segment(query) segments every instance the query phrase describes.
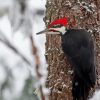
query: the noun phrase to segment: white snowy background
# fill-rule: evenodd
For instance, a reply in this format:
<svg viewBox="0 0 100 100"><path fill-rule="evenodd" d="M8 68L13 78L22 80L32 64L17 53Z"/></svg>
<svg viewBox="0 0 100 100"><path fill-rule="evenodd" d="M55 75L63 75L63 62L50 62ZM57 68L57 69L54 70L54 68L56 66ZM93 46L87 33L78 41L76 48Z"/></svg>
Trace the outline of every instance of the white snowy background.
<svg viewBox="0 0 100 100"><path fill-rule="evenodd" d="M47 67L44 55L45 51L45 41L46 43L45 35L41 35L37 36L35 33L40 31L44 29L45 27L45 25L43 21L43 18L45 14L45 8L46 0L0 0L0 39L7 40L13 46L30 62L32 66L35 66L34 59L32 55L29 37L31 34L33 35L35 44L38 49L39 56L41 61L41 65L40 69L43 76L43 78L36 84L45 84L45 81L47 76L47 72L46 67ZM35 94L31 94L35 91L36 93L37 95L38 91L36 92L34 86L36 81L36 77L35 68L30 66L18 55L10 48L7 47L4 43L0 41L0 100L38 100L37 96ZM19 2L21 2L22 1L27 2L26 9L23 15L20 12L20 7ZM100 91L96 91L95 94L95 96L91 99L89 100L100 100ZM47 88L44 88L43 92L49 92L45 89Z"/></svg>
<svg viewBox="0 0 100 100"><path fill-rule="evenodd" d="M44 84L47 75L46 66L47 68L46 63L44 55L45 49L44 45L45 41L45 37L44 35L36 36L35 33L43 29L44 29L45 26L43 20L45 8L45 5L46 1L44 0L0 0L0 39L5 40L6 40L14 47L29 61L32 66L28 65L25 61L10 48L2 42L0 40L0 100L38 100L37 96L34 93L35 89L33 86L36 84ZM31 34L33 35L35 44L38 49L39 56L41 61L41 65L40 69L43 76L39 82L35 84L36 80L35 65L33 56L32 55L30 41L29 37ZM26 4L25 12L22 14L20 11L21 8L19 3L22 1L23 3L23 1L27 3ZM44 93L46 89L44 87Z"/></svg>

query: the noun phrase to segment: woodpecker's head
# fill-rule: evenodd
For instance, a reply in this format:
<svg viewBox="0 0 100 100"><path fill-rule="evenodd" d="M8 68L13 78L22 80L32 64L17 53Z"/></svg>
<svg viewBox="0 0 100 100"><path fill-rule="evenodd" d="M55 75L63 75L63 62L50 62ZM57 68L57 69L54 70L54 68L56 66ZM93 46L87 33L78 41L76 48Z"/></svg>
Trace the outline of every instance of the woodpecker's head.
<svg viewBox="0 0 100 100"><path fill-rule="evenodd" d="M57 34L64 35L67 30L68 23L67 18L63 17L65 18L62 18L55 20L48 25L47 29L46 29L42 31L37 33L38 34L46 33L47 34Z"/></svg>

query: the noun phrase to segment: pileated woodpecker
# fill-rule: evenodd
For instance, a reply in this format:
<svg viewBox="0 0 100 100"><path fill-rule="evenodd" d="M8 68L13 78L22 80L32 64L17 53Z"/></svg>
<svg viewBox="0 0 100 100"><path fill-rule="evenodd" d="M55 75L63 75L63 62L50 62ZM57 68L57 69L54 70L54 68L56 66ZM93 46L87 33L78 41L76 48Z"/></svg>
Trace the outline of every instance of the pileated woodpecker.
<svg viewBox="0 0 100 100"><path fill-rule="evenodd" d="M54 20L48 27L48 28L36 34L46 33L47 34L59 34L61 36L62 44L62 48L65 54L65 55L69 56L70 59L73 66L73 72L72 89L73 100L87 100L89 93L90 89L93 87L94 87L96 80L95 62L94 53L95 55L94 48L94 43L92 39L91 34L86 31L87 30L81 29L68 29L68 23L67 18L59 18L61 19Z"/></svg>

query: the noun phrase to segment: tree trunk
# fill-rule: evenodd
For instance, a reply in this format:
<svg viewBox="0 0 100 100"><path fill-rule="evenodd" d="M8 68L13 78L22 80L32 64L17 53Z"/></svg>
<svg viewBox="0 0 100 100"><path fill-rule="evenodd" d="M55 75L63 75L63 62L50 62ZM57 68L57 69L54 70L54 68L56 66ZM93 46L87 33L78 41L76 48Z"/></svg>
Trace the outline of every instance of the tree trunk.
<svg viewBox="0 0 100 100"><path fill-rule="evenodd" d="M82 4L82 0L74 0L48 0L46 6L46 16L44 20L46 24L46 26L52 21L55 19L60 18L66 16L69 20L71 22L73 18L77 24L70 25L70 27L79 28L84 28L88 30L92 30L93 32L93 38L95 38L96 44L96 57L97 75L97 83L96 87L99 88L100 82L100 41L99 36L100 30L100 0L83 0L85 3L86 4ZM61 47L61 41L59 36L55 35L47 35L46 38L47 38L46 47L46 58L49 66L48 67L48 73L47 86L51 91L50 95L49 96L49 100L72 100L72 96L71 92L72 86L71 88L72 80L72 71L71 66L68 61L68 58L65 57ZM91 5L93 6L88 6Z"/></svg>

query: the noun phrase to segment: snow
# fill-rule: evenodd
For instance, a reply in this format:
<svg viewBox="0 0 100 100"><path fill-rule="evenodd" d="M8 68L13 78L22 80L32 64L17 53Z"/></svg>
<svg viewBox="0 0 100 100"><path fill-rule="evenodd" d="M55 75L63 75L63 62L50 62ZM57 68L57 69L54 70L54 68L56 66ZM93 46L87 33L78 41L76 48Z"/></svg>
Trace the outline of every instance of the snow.
<svg viewBox="0 0 100 100"><path fill-rule="evenodd" d="M35 44L38 49L38 51L41 63L40 69L39 69L41 73L44 76L39 80L40 84L45 84L47 73L48 75L46 68L47 70L47 67L44 54L45 52L45 45L44 45L46 40L44 35L37 36L35 33L44 29L45 25L43 21L44 14L40 16L35 13L39 10L45 10L45 5L46 1L44 0L36 0L34 3L34 0L29 0L27 4L27 9L25 13L25 16L21 15L19 11L20 7L18 3L18 0L0 0L0 30L10 43L26 58L32 63L33 68L25 63L20 57L4 44L1 41L0 44L0 91L3 84L7 81L9 82L9 85L5 87L8 87L2 91L3 100L14 100L14 98L21 96L23 90L25 85L26 80L32 75L32 76L36 77L35 68L34 57L32 56L30 40L28 37L31 34L34 35L34 40ZM22 25L20 23L23 18L24 20L24 21ZM44 86L43 91L48 91ZM0 34L0 38L4 39L1 34L0 32ZM13 5L17 5L18 6L13 6ZM20 28L18 27L19 25L20 27ZM33 26L31 27L28 26ZM31 89L33 90L32 87ZM10 21L9 19L10 17ZM29 34L27 34L28 32ZM0 96L1 98L1 94ZM14 9L11 9L12 8ZM13 16L14 15L16 16ZM16 22L13 22L14 21ZM12 86L9 86L10 85Z"/></svg>
<svg viewBox="0 0 100 100"><path fill-rule="evenodd" d="M90 99L88 100L100 100L100 89L99 91L97 90L94 94L94 96Z"/></svg>
<svg viewBox="0 0 100 100"><path fill-rule="evenodd" d="M30 8L33 9L33 8L36 9L45 9L46 0L36 0L34 3L34 0L30 0L29 3Z"/></svg>

